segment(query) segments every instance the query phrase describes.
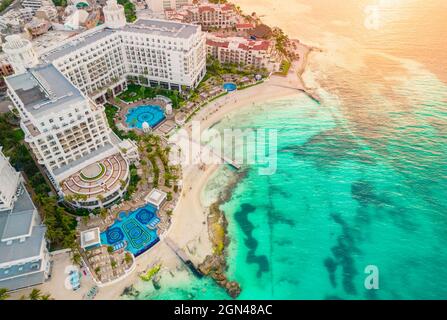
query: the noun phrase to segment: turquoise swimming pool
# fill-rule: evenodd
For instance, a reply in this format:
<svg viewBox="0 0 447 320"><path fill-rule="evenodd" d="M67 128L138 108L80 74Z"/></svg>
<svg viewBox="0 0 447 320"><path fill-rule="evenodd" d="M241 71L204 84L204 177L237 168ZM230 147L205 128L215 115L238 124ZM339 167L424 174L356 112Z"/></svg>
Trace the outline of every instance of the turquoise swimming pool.
<svg viewBox="0 0 447 320"><path fill-rule="evenodd" d="M125 247L126 250L134 254L135 257L146 251L159 241L156 226L160 220L157 216L157 209L150 204L129 213L121 212L114 224L100 235L102 244L112 246L116 250Z"/></svg>
<svg viewBox="0 0 447 320"><path fill-rule="evenodd" d="M228 82L223 84L223 88L228 92L235 91L237 89L237 85L234 83Z"/></svg>
<svg viewBox="0 0 447 320"><path fill-rule="evenodd" d="M129 109L126 115L126 123L129 128L135 128L142 129L144 121L147 122L151 128L155 127L165 119L165 115L163 110L160 106L156 105L144 105Z"/></svg>

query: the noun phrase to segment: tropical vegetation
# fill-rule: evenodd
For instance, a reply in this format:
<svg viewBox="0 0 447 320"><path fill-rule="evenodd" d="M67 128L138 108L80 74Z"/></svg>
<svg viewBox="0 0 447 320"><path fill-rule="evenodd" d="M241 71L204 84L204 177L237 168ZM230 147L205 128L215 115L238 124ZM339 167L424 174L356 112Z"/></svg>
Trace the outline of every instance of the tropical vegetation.
<svg viewBox="0 0 447 320"><path fill-rule="evenodd" d="M173 108L177 109L181 107L185 102L185 101L181 94L176 90L172 90L164 89L160 87L147 87L131 83L128 86L127 90L121 93L118 98L126 102L132 102L141 100L146 99L152 99L159 95L165 96L171 100Z"/></svg>
<svg viewBox="0 0 447 320"><path fill-rule="evenodd" d="M0 300L7 300L5 299L9 298L8 290L5 288L0 288Z"/></svg>
<svg viewBox="0 0 447 320"><path fill-rule="evenodd" d="M159 272L161 268L161 264L157 264L152 268L145 274L144 275L140 275L140 278L144 281L150 281L153 277L154 276Z"/></svg>
<svg viewBox="0 0 447 320"><path fill-rule="evenodd" d="M53 195L52 190L41 172L37 166L30 152L24 142L24 135L20 128L16 125L18 121L12 113L9 113L0 115L0 145L3 146L3 153L10 158L10 162L17 170L21 171L32 190L31 194L35 203L38 207L47 228L47 237L50 242L50 249L69 248L73 247L75 240L75 234L76 220L66 213L65 208L59 205L57 197Z"/></svg>
<svg viewBox="0 0 447 320"><path fill-rule="evenodd" d="M117 2L122 5L123 5L127 22L134 22L136 19L136 9L134 4L129 0L118 0Z"/></svg>
<svg viewBox="0 0 447 320"><path fill-rule="evenodd" d="M8 5L11 5L14 0L3 0L0 4L0 12L2 12L10 6Z"/></svg>
<svg viewBox="0 0 447 320"><path fill-rule="evenodd" d="M106 102L105 107L105 112L106 116L109 126L116 135L121 139L131 139L135 141L139 141L141 139L140 138L135 132L131 131L127 132L127 133L121 130L116 126L115 119L117 112L118 114L119 108L116 106L112 105Z"/></svg>

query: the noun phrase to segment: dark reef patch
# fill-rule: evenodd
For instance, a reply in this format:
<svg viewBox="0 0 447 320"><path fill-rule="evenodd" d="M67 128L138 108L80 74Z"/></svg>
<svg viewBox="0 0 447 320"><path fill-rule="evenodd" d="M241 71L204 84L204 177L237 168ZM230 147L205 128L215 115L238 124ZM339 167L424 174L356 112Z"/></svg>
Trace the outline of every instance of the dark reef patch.
<svg viewBox="0 0 447 320"><path fill-rule="evenodd" d="M388 196L384 195L378 194L372 183L364 180L352 182L351 189L351 196L360 204L360 208L357 209L356 222L359 226L371 223L370 206L374 206L376 210L375 218L380 218L385 213L385 217L389 218L395 225L410 232L416 230L417 226L407 217L405 208L393 202Z"/></svg>
<svg viewBox="0 0 447 320"><path fill-rule="evenodd" d="M289 152L299 157L305 157L310 159L314 162L316 166L322 169L333 167L346 160L351 160L358 161L364 164L374 164L375 160L367 153L363 149L358 143L353 135L345 131L340 126L332 129L321 132L315 135L303 144L298 146L294 145L285 147L280 150L280 152Z"/></svg>
<svg viewBox="0 0 447 320"><path fill-rule="evenodd" d="M329 257L325 259L324 264L328 272L330 281L332 286L335 288L337 286L335 274L337 267L337 263L330 257Z"/></svg>
<svg viewBox="0 0 447 320"><path fill-rule="evenodd" d="M244 242L248 249L247 257L246 261L249 263L253 263L258 265L257 277L261 277L262 273L269 271L269 261L265 255L256 256L256 250L258 246L258 241L254 238L252 234L254 227L254 225L249 221L248 217L250 213L255 212L256 208L249 204L245 203L241 205L240 210L235 213L235 219L241 228L244 233L245 237Z"/></svg>
<svg viewBox="0 0 447 320"><path fill-rule="evenodd" d="M339 213L332 213L331 216L334 222L341 226L342 230L342 234L338 236L336 245L331 248L332 253L332 257L329 257L324 260L324 264L328 272L331 283L334 287L337 285L335 275L336 271L340 266L342 275L342 281L343 288L347 294L355 295L357 291L354 283L354 279L358 272L355 267L353 255L360 253L360 250L356 247L355 239L356 231L349 226Z"/></svg>

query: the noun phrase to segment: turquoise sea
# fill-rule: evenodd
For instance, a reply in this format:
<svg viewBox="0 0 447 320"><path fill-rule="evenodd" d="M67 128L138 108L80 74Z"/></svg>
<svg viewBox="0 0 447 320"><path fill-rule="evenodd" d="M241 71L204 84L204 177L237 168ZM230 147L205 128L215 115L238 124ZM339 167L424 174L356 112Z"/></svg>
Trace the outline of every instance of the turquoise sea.
<svg viewBox="0 0 447 320"><path fill-rule="evenodd" d="M304 10L301 4L311 7L304 22L334 21L333 28L321 23L318 30L308 28L294 29L294 22L282 27L294 36L302 36L322 48L324 52L312 54L305 81L317 90L324 103L319 104L301 94L286 99L270 101L242 109L215 125L216 129L236 128L275 129L278 133L277 173L267 176L258 174L258 165L250 166L246 177L236 186L230 201L221 206L228 218L231 243L228 249L229 277L238 281L242 288L241 299L447 299L447 293L447 155L447 69L442 66L447 49L446 40L426 30L441 30L447 8L443 2L432 0L420 7L421 1L392 1L396 6L385 6L386 1L343 1L343 10L348 7L359 15L364 11L360 4L382 3L383 29L364 32L362 20L345 19L346 12L337 17L337 1L289 1L289 12L299 3L296 14ZM164 286L158 291L151 287L141 294L140 299L228 299L227 295L209 279L196 279L191 275L187 281ZM368 290L364 288L365 268L370 265L378 266L379 274L379 290ZM215 194L222 184L215 182L232 171L224 166L210 182L203 197ZM281 7L273 7L271 15L281 14ZM259 0L260 5L268 5L269 0Z"/></svg>

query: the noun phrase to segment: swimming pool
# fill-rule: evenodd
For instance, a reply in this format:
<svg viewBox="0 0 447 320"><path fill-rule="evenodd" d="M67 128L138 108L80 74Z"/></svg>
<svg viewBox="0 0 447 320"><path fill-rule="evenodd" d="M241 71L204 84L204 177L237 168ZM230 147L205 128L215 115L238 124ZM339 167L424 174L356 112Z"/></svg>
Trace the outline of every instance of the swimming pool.
<svg viewBox="0 0 447 320"><path fill-rule="evenodd" d="M143 123L147 122L151 128L155 127L165 119L165 115L163 110L160 106L156 105L144 105L129 109L126 115L126 123L129 128L135 128L142 129Z"/></svg>
<svg viewBox="0 0 447 320"><path fill-rule="evenodd" d="M237 85L234 83L228 82L223 84L223 88L228 92L235 91L237 89Z"/></svg>
<svg viewBox="0 0 447 320"><path fill-rule="evenodd" d="M123 243L127 243L126 250L134 254L135 257L146 251L158 242L159 238L154 224L158 223L160 221L156 214L157 209L151 205L146 205L146 206L138 209L127 214L125 212L121 212L117 220L105 231L100 234L102 244L111 246L115 248L121 248Z"/></svg>

